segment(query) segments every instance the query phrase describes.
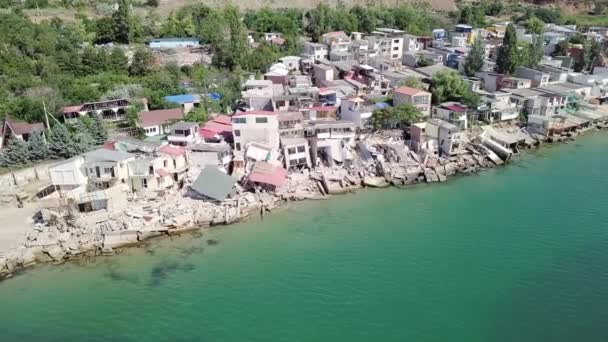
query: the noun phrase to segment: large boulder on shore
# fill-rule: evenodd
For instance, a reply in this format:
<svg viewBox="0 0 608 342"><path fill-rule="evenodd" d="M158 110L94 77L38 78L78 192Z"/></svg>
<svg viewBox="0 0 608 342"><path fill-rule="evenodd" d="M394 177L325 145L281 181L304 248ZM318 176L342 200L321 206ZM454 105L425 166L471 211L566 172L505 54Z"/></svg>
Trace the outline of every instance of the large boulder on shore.
<svg viewBox="0 0 608 342"><path fill-rule="evenodd" d="M62 247L58 245L53 245L55 246L51 246L44 249L44 252L50 256L54 261L59 261L63 259L65 257L66 253Z"/></svg>

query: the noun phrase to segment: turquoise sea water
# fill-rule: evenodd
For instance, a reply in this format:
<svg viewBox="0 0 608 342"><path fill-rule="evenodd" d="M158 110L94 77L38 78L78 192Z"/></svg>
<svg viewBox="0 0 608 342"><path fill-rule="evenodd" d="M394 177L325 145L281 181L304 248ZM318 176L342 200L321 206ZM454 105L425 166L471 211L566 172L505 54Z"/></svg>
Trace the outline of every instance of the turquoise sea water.
<svg viewBox="0 0 608 342"><path fill-rule="evenodd" d="M298 203L265 218L215 230L204 236L187 236L154 242L150 247L128 250L122 256L97 259L86 263L39 267L0 284L0 341L466 341L608 341L608 134L599 133L579 139L576 143L543 149L519 158L511 166L437 185L361 192L324 201ZM219 244L208 244L207 239L216 239Z"/></svg>

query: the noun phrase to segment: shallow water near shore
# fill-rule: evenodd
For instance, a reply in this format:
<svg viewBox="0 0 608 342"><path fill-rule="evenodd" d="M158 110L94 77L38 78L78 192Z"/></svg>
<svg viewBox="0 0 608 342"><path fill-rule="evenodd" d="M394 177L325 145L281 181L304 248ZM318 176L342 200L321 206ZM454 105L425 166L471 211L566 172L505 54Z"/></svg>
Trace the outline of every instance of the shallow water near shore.
<svg viewBox="0 0 608 342"><path fill-rule="evenodd" d="M147 247L125 250L123 255L55 266L39 266L0 284L0 341L371 341L608 341L608 134L601 132L578 138L574 143L544 148L520 157L509 166L431 186L422 185L401 189L367 190L323 201L298 202L266 217L196 235L152 241Z"/></svg>

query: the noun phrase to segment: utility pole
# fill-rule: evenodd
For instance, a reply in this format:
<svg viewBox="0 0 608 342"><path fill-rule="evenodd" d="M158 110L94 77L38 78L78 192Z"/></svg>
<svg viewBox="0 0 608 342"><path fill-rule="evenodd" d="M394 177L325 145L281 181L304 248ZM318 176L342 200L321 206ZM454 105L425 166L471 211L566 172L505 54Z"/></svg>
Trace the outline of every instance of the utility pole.
<svg viewBox="0 0 608 342"><path fill-rule="evenodd" d="M45 116L46 124L47 128L50 134L51 132L52 134L50 124L49 122L48 115L46 108L45 101L41 101L43 102L43 108Z"/></svg>

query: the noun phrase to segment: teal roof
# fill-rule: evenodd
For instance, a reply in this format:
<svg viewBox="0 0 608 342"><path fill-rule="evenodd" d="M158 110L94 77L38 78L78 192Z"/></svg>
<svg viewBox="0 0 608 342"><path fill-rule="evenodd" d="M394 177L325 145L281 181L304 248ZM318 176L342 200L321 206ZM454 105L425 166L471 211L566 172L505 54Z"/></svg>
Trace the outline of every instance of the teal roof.
<svg viewBox="0 0 608 342"><path fill-rule="evenodd" d="M228 197L232 193L237 180L234 178L221 171L216 166L206 166L200 173L196 180L191 186L192 190L204 196L218 201L222 201Z"/></svg>

